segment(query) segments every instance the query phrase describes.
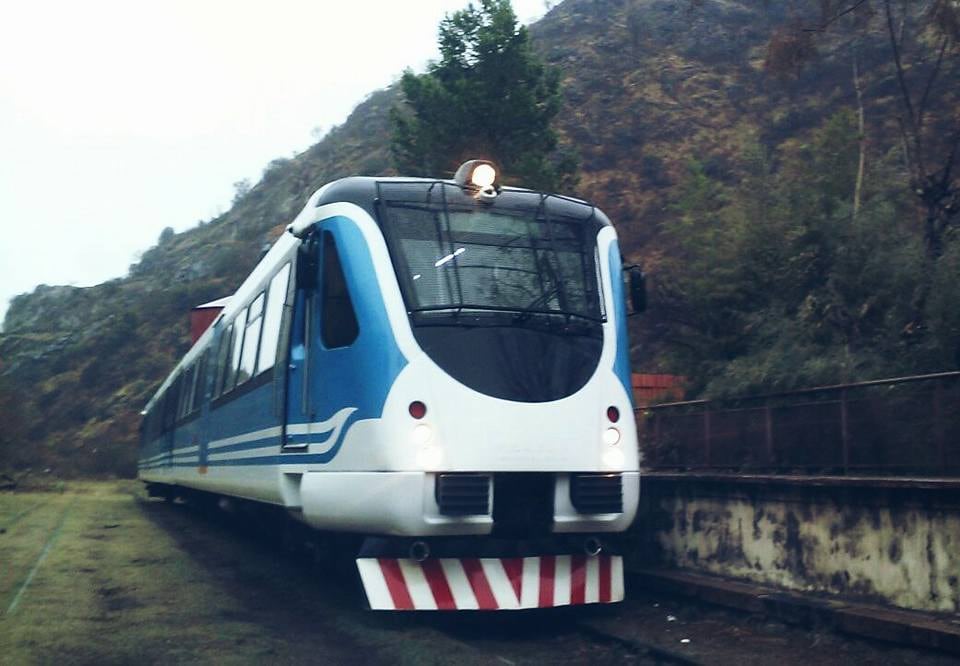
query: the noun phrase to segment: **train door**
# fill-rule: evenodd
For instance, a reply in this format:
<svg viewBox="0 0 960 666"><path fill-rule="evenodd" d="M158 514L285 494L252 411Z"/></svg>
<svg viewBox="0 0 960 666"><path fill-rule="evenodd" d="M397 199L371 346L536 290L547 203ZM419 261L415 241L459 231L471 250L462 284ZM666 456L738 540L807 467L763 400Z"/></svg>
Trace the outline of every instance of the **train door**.
<svg viewBox="0 0 960 666"><path fill-rule="evenodd" d="M285 392L285 425L283 451L288 453L306 449L310 425L315 419L315 412L310 403L310 386L311 362L314 351L313 334L316 305L316 292L319 281L319 241L316 233L312 233L299 247L296 262L296 277L290 328Z"/></svg>
<svg viewBox="0 0 960 666"><path fill-rule="evenodd" d="M323 462L334 454L339 435L356 407L342 404L345 393L349 392L343 366L350 346L358 336L359 326L347 286L335 235L331 230L322 229L307 240L305 252L309 258L297 275L311 274L298 286L290 352L285 451L309 451L314 461Z"/></svg>

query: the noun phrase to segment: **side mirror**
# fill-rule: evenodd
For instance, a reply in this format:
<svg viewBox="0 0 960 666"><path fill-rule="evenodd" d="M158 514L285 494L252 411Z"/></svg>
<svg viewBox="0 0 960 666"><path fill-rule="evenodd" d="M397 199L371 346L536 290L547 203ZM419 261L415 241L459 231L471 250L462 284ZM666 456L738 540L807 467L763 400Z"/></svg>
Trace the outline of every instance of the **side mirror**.
<svg viewBox="0 0 960 666"><path fill-rule="evenodd" d="M632 315L641 313L645 311L647 307L647 299L646 276L639 266L634 265L627 268L628 273L630 302L633 310Z"/></svg>
<svg viewBox="0 0 960 666"><path fill-rule="evenodd" d="M302 242L298 249L296 272L297 288L310 292L317 288L319 279L319 264L318 259L319 245L317 234L311 233L309 237Z"/></svg>

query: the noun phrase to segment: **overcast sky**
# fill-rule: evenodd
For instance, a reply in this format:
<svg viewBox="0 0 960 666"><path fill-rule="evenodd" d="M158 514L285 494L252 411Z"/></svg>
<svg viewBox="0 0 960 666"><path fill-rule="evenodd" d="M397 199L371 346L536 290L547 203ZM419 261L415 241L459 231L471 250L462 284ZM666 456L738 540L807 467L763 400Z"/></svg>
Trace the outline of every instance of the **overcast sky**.
<svg viewBox="0 0 960 666"><path fill-rule="evenodd" d="M343 122L351 109L370 92L393 82L407 66L421 72L429 59L437 57L436 30L443 15L466 6L466 0L385 1L275 0L255 3L238 0L169 0L160 3L137 0L52 1L6 3L0 29L0 321L11 297L42 284L90 285L124 275L139 253L151 246L167 225L181 232L228 209L235 182L247 178L256 183L268 161L302 151L317 140L316 132ZM544 0L513 0L517 16L527 24L544 13Z"/></svg>

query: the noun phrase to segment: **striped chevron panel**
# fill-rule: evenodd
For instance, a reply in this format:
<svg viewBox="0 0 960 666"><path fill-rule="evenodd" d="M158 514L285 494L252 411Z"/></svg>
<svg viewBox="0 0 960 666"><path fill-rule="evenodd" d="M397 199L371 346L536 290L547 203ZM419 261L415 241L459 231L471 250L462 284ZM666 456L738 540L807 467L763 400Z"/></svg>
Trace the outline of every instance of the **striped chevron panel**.
<svg viewBox="0 0 960 666"><path fill-rule="evenodd" d="M430 558L422 562L409 559L363 558L356 560L371 610L508 610L618 602L624 599L623 568L621 556L601 555L596 556L576 555L542 556L518 558Z"/></svg>

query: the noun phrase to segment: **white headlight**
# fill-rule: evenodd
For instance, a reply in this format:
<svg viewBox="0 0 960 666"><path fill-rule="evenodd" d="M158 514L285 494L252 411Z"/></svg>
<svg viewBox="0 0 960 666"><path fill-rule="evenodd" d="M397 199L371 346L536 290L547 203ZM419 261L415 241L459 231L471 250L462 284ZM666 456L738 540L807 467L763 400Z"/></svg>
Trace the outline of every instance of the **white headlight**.
<svg viewBox="0 0 960 666"><path fill-rule="evenodd" d="M412 442L417 445L423 445L429 442L432 438L432 429L427 423L418 423L411 431L410 437Z"/></svg>
<svg viewBox="0 0 960 666"><path fill-rule="evenodd" d="M471 182L479 188L482 188L492 186L496 179L496 172L493 166L489 164L479 164L473 171L471 175Z"/></svg>
<svg viewBox="0 0 960 666"><path fill-rule="evenodd" d="M443 454L440 447L432 445L426 445L421 447L417 458L418 464L421 469L429 471L439 469L443 460Z"/></svg>
<svg viewBox="0 0 960 666"><path fill-rule="evenodd" d="M602 460L606 468L613 470L622 470L624 465L625 459L623 451L618 448L610 448L603 453Z"/></svg>
<svg viewBox="0 0 960 666"><path fill-rule="evenodd" d="M602 440L604 444L612 446L617 444L620 440L620 432L615 428L610 427L603 431Z"/></svg>

